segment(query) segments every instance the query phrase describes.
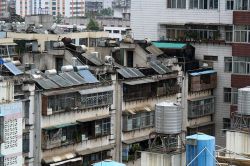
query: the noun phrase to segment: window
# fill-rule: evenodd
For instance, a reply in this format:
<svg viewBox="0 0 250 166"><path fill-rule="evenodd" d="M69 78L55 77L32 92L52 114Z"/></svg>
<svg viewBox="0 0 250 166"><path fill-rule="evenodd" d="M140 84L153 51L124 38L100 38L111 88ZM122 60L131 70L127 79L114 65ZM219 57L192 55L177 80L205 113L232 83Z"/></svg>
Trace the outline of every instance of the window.
<svg viewBox="0 0 250 166"><path fill-rule="evenodd" d="M128 131L135 130L143 128L150 127L154 126L154 118L155 112L153 111L151 112L139 112L134 115L130 114L123 117L123 131Z"/></svg>
<svg viewBox="0 0 250 166"><path fill-rule="evenodd" d="M234 8L234 0L226 0L226 9L229 10L233 10Z"/></svg>
<svg viewBox="0 0 250 166"><path fill-rule="evenodd" d="M204 55L204 60L211 61L218 61L218 56L216 56Z"/></svg>
<svg viewBox="0 0 250 166"><path fill-rule="evenodd" d="M118 34L117 33L119 34L120 33L119 30L113 30L113 34L114 33Z"/></svg>
<svg viewBox="0 0 250 166"><path fill-rule="evenodd" d="M228 118L223 118L223 129L230 129L231 127L231 120Z"/></svg>
<svg viewBox="0 0 250 166"><path fill-rule="evenodd" d="M208 98L200 100L189 101L188 104L188 118L195 118L203 116L209 115L214 113L214 107L215 109L214 104L215 106L214 99L215 101L214 97L209 97L211 98Z"/></svg>
<svg viewBox="0 0 250 166"><path fill-rule="evenodd" d="M224 102L227 103L231 103L231 88L224 88Z"/></svg>
<svg viewBox="0 0 250 166"><path fill-rule="evenodd" d="M232 72L232 57L224 57L224 72Z"/></svg>
<svg viewBox="0 0 250 166"><path fill-rule="evenodd" d="M190 9L218 9L218 0L190 0Z"/></svg>
<svg viewBox="0 0 250 166"><path fill-rule="evenodd" d="M186 7L186 0L167 0L167 8L180 8L185 9Z"/></svg>
<svg viewBox="0 0 250 166"><path fill-rule="evenodd" d="M237 105L238 101L238 89L236 88L224 88L224 102L229 103L231 103L233 105Z"/></svg>
<svg viewBox="0 0 250 166"><path fill-rule="evenodd" d="M235 26L234 31L234 38L235 42L250 42L250 26Z"/></svg>
<svg viewBox="0 0 250 166"><path fill-rule="evenodd" d="M225 29L225 36L226 34L225 40L228 42L232 42L233 31L233 27L231 26L226 26Z"/></svg>
<svg viewBox="0 0 250 166"><path fill-rule="evenodd" d="M234 58L233 56L233 73L242 74L250 74L250 58L248 57L239 57L235 56Z"/></svg>

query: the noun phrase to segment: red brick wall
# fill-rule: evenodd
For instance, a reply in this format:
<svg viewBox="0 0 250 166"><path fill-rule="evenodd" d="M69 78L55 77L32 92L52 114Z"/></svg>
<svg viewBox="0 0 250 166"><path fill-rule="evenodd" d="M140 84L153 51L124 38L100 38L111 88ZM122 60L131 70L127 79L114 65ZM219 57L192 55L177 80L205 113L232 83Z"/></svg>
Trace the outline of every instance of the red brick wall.
<svg viewBox="0 0 250 166"><path fill-rule="evenodd" d="M233 43L232 46L232 55L235 56L249 56L250 58L250 44L237 43Z"/></svg>
<svg viewBox="0 0 250 166"><path fill-rule="evenodd" d="M250 16L250 12L248 11L234 11L233 14L233 24L236 25L250 25L250 18L249 20Z"/></svg>
<svg viewBox="0 0 250 166"><path fill-rule="evenodd" d="M242 88L248 86L250 86L250 75L246 76L248 75L242 75L232 74L231 77L231 87L238 88Z"/></svg>

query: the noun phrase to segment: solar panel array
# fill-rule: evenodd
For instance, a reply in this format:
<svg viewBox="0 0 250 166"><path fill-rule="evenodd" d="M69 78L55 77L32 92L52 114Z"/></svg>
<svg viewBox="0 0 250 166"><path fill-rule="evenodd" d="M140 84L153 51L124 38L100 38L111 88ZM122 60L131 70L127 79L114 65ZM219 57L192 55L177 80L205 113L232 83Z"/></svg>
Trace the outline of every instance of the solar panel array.
<svg viewBox="0 0 250 166"><path fill-rule="evenodd" d="M88 70L81 70L77 72L70 71L72 72L64 72L59 74L50 74L46 76L48 78L45 78L45 76L37 79L34 79L35 82L44 89L51 89L63 87L67 87L71 86L84 84L89 83L95 83L99 82L93 74Z"/></svg>
<svg viewBox="0 0 250 166"><path fill-rule="evenodd" d="M9 71L15 75L23 74L23 72L16 67L12 62L5 62L7 63L3 63L3 64Z"/></svg>
<svg viewBox="0 0 250 166"><path fill-rule="evenodd" d="M172 70L167 67L160 62L158 61L151 61L149 64L156 72L160 74L164 74L172 72Z"/></svg>
<svg viewBox="0 0 250 166"><path fill-rule="evenodd" d="M124 78L131 78L144 77L144 74L137 69L136 68L132 68L124 67L125 68L118 69L117 72L121 74Z"/></svg>

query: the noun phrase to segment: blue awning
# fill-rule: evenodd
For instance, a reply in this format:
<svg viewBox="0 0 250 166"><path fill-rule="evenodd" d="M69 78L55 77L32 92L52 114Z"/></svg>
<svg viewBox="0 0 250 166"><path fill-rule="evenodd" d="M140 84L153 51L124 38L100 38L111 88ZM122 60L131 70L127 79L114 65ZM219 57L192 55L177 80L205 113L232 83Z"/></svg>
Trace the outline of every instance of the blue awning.
<svg viewBox="0 0 250 166"><path fill-rule="evenodd" d="M87 83L98 83L99 82L93 74L88 70L79 70L78 72L84 79Z"/></svg>
<svg viewBox="0 0 250 166"><path fill-rule="evenodd" d="M7 62L3 64L9 71L15 75L23 74L23 72L16 67L12 62Z"/></svg>
<svg viewBox="0 0 250 166"><path fill-rule="evenodd" d="M110 160L104 160L104 161L97 163L93 164L93 166L127 166L124 164L120 163Z"/></svg>
<svg viewBox="0 0 250 166"><path fill-rule="evenodd" d="M214 70L205 70L207 71L203 71L190 73L191 76L197 76L201 75L210 74L216 73L216 71Z"/></svg>

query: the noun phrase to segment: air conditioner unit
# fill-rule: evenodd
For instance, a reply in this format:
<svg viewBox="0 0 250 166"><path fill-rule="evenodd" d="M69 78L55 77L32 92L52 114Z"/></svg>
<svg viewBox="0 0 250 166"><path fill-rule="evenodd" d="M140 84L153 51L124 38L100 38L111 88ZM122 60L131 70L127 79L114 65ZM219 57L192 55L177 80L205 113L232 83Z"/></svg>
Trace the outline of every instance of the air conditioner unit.
<svg viewBox="0 0 250 166"><path fill-rule="evenodd" d="M52 108L48 108L47 111L47 115L52 115Z"/></svg>

